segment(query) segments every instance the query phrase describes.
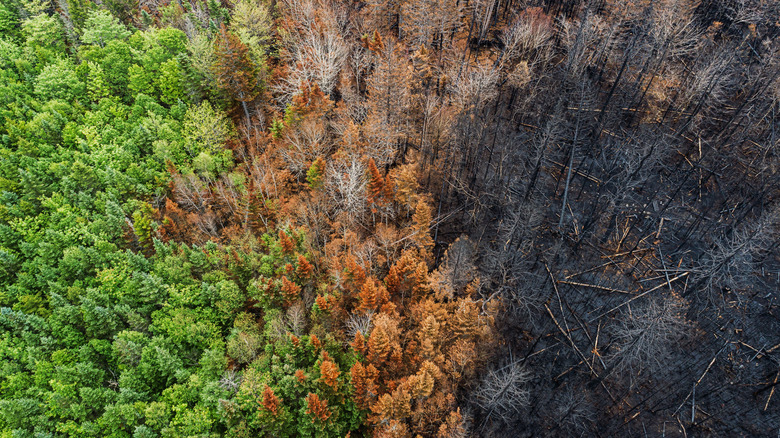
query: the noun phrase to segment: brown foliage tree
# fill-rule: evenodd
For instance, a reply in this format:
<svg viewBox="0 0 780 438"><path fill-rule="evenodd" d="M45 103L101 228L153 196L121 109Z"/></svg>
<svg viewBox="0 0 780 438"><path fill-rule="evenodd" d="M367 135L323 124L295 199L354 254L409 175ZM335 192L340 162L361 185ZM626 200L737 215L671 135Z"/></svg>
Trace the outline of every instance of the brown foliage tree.
<svg viewBox="0 0 780 438"><path fill-rule="evenodd" d="M321 363L320 368L321 378L323 383L334 390L336 390L338 386L338 377L340 373L339 369L337 364L328 359L324 359Z"/></svg>
<svg viewBox="0 0 780 438"><path fill-rule="evenodd" d="M279 398L275 395L273 391L270 387L266 385L263 392L263 396L261 404L264 409L274 416L278 415L279 408L280 402Z"/></svg>
<svg viewBox="0 0 780 438"><path fill-rule="evenodd" d="M248 122L250 118L246 102L253 100L256 95L256 88L255 67L251 59L249 49L243 44L239 38L230 32L222 25L220 32L215 42L215 53L216 61L213 70L218 87L233 98L241 103Z"/></svg>
<svg viewBox="0 0 780 438"><path fill-rule="evenodd" d="M322 422L326 422L331 415L332 414L328 408L327 401L320 399L318 395L314 393L309 393L306 397L307 408L306 413L311 416L316 420Z"/></svg>

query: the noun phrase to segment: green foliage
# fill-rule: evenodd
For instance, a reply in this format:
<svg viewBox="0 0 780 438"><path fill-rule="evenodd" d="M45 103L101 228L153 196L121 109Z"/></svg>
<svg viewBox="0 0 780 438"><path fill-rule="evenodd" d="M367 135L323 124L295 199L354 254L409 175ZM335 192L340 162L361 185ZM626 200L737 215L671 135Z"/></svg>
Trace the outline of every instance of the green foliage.
<svg viewBox="0 0 780 438"><path fill-rule="evenodd" d="M89 68L87 75L87 80L86 87L88 96L91 101L96 102L105 97L109 97L109 90L105 74L102 68L98 65L88 60L87 64Z"/></svg>
<svg viewBox="0 0 780 438"><path fill-rule="evenodd" d="M271 9L270 6L262 2L242 0L234 6L231 22L231 28L239 38L243 44L249 47L252 60L256 66L262 66L272 49L272 34L273 30Z"/></svg>
<svg viewBox="0 0 780 438"><path fill-rule="evenodd" d="M255 358L264 345L264 340L257 324L249 313L243 313L234 320L234 329L232 330L227 342L227 355L240 364L248 364Z"/></svg>
<svg viewBox="0 0 780 438"><path fill-rule="evenodd" d="M312 190L318 190L322 187L323 183L325 168L325 161L321 158L319 158L313 162L307 171L307 182Z"/></svg>
<svg viewBox="0 0 780 438"><path fill-rule="evenodd" d="M276 120L273 120L269 129L271 133L274 138L279 139L281 136L282 132L285 127L285 125L284 121L279 119L274 119Z"/></svg>
<svg viewBox="0 0 780 438"><path fill-rule="evenodd" d="M45 51L58 52L64 50L64 30L60 21L54 16L44 14L40 14L27 19L22 22L21 28L27 45L33 48Z"/></svg>
<svg viewBox="0 0 780 438"><path fill-rule="evenodd" d="M189 108L184 118L183 127L186 134L187 143L191 145L187 149L188 153L193 156L202 151L211 152L215 152L222 148L224 142L230 138L233 134L233 130L232 125L225 115L214 108L207 100L198 105L194 105Z"/></svg>
<svg viewBox="0 0 780 438"><path fill-rule="evenodd" d="M6 35L15 38L19 37L19 17L17 11L13 8L3 3L0 3L0 35Z"/></svg>
<svg viewBox="0 0 780 438"><path fill-rule="evenodd" d="M183 77L183 73L176 59L170 59L161 65L159 73L154 81L156 89L160 92L162 102L171 105L184 99L184 88L182 84Z"/></svg>
<svg viewBox="0 0 780 438"><path fill-rule="evenodd" d="M244 372L244 379L235 398L246 419L245 427L257 434L269 433L284 437L341 437L358 428L364 418L350 398L349 373L339 372L337 390L321 383L320 366L324 360L333 361L340 370L349 370L356 359L352 354L344 354L340 345L329 338L321 340L312 335L298 337L290 334L266 346L264 354L256 359ZM309 414L306 398L311 392L327 403L330 416L325 423ZM275 414L262 406L262 395L266 386L271 388L274 394L283 404Z"/></svg>
<svg viewBox="0 0 780 438"><path fill-rule="evenodd" d="M103 48L108 43L114 40L123 40L130 36L131 32L112 15L108 12L103 10L92 10L88 15L81 38L81 41L85 44L96 44Z"/></svg>
<svg viewBox="0 0 780 438"><path fill-rule="evenodd" d="M82 45L67 47L65 27L46 2L28 1L23 8L0 2L0 334L0 436L166 437L227 435L241 429L256 436L272 430L286 436L343 435L358 427L360 416L348 400L350 391L346 372L354 359L335 339L324 338L320 348L304 334L310 317L302 299L313 294L312 280L297 275L298 254L306 255L303 232L286 230L290 238L283 242L275 232L236 248L211 242L195 247L159 240L165 195L170 195L168 160L196 184L225 177L238 192L247 191L247 176L233 169L233 153L225 146L237 138L229 116L211 101L203 100L214 77L215 43L205 30L190 43L185 32L171 28L129 29L137 2L103 1L106 11L89 2L68 0L69 16ZM235 99L248 100L259 90L254 67L268 53L271 33L268 8L243 3L235 27L255 47L233 60L248 68L230 90ZM285 403L281 420L258 414L258 396L250 389L259 381L272 383ZM315 425L305 411L305 395L315 390L333 409L333 421ZM316 382L324 351L328 351L342 371L337 391L328 391ZM215 1L206 6L216 24L228 21L227 11ZM299 385L293 374L299 367L313 380ZM298 348L285 333L291 330L301 335ZM241 48L236 37L221 42ZM215 52L226 61L225 46Z"/></svg>
<svg viewBox="0 0 780 438"><path fill-rule="evenodd" d="M89 0L67 0L68 15L77 29L82 29L91 13L97 5Z"/></svg>
<svg viewBox="0 0 780 438"><path fill-rule="evenodd" d="M90 61L100 66L103 70L112 95L129 99L128 90L128 71L134 60L130 47L126 41L114 39L102 46L98 44L92 45L84 45L80 47L80 54L83 60Z"/></svg>
<svg viewBox="0 0 780 438"><path fill-rule="evenodd" d="M133 229L136 236L141 247L147 254L152 252L154 247L153 243L155 228L155 224L153 216L155 215L153 208L147 203L143 203L140 208L140 209L133 213Z"/></svg>

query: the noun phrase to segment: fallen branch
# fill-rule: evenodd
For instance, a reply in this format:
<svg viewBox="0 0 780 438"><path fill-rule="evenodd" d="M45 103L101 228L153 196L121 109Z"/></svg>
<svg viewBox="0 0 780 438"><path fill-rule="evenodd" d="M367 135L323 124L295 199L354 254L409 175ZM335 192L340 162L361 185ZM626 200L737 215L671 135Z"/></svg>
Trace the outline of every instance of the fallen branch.
<svg viewBox="0 0 780 438"><path fill-rule="evenodd" d="M778 377L780 377L780 372L779 370L774 379L774 381L772 385L772 388L765 404L764 411L766 411L773 395L775 391L777 383L778 383Z"/></svg>
<svg viewBox="0 0 780 438"><path fill-rule="evenodd" d="M654 291L659 289L664 286L669 284L688 275L688 271L678 276L651 289L636 296L617 306L616 306L609 310L588 321L589 323L593 322L610 313L621 308L622 307Z"/></svg>
<svg viewBox="0 0 780 438"><path fill-rule="evenodd" d="M715 362L717 357L725 348L729 344L726 342L721 348L714 356L710 362L705 370L699 378L694 384L693 389L690 391L681 404L674 412L673 415L677 413L685 404L695 391L695 387L698 386L703 379L711 368Z"/></svg>
<svg viewBox="0 0 780 438"><path fill-rule="evenodd" d="M597 285L584 283L574 282L572 281L560 280L559 283L569 285L586 287L591 288L614 292L626 294L631 294L631 292L615 289Z"/></svg>

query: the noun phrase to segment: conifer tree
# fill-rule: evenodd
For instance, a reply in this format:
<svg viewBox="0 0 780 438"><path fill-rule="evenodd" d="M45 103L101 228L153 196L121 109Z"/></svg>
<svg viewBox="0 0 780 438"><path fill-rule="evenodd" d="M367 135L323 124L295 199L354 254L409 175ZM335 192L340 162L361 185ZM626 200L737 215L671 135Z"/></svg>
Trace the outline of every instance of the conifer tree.
<svg viewBox="0 0 780 438"><path fill-rule="evenodd" d="M307 182L310 189L314 190L318 190L322 187L324 178L325 168L325 161L319 156L310 166L307 172Z"/></svg>
<svg viewBox="0 0 780 438"><path fill-rule="evenodd" d="M368 164L369 182L367 187L369 192L369 199L371 202L378 203L379 198L385 193L385 180L380 173L373 158L370 158Z"/></svg>
<svg viewBox="0 0 780 438"><path fill-rule="evenodd" d="M313 393L309 393L306 397L307 409L306 413L310 415L315 419L321 422L326 422L331 415L328 405L326 400L322 400L317 394Z"/></svg>
<svg viewBox="0 0 780 438"><path fill-rule="evenodd" d="M246 103L254 99L256 95L256 82L255 67L250 57L249 49L241 41L238 37L227 31L224 25L220 29L219 35L215 42L215 52L216 62L213 68L217 86L237 101L241 102L247 121L251 118Z"/></svg>
<svg viewBox="0 0 780 438"><path fill-rule="evenodd" d="M431 208L425 200L419 199L415 208L415 212L413 217L414 223L413 229L415 233L414 240L422 249L427 251L432 249L434 242L430 235L430 225L432 221L432 217Z"/></svg>
<svg viewBox="0 0 780 438"><path fill-rule="evenodd" d="M334 390L338 389L338 378L340 374L339 370L338 365L329 359L324 359L321 364L320 367L321 378L323 383Z"/></svg>
<svg viewBox="0 0 780 438"><path fill-rule="evenodd" d="M261 404L264 409L274 416L278 415L279 408L280 402L279 398L275 395L273 390L268 386L266 384L263 394L262 402Z"/></svg>

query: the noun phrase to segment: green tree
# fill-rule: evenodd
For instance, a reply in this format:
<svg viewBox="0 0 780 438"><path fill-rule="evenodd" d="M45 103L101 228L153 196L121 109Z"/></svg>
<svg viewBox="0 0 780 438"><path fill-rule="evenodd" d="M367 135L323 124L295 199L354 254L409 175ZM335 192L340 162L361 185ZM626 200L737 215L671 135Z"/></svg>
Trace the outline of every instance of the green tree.
<svg viewBox="0 0 780 438"><path fill-rule="evenodd" d="M103 47L112 40L123 40L130 36L131 32L110 13L103 10L94 10L89 12L81 37L81 41L85 44L96 44Z"/></svg>
<svg viewBox="0 0 780 438"><path fill-rule="evenodd" d="M214 108L208 101L204 101L199 104L190 106L185 115L183 123L183 130L186 141L186 148L187 152L190 156L194 157L204 151L214 155L223 148L224 143L234 135L234 129L231 123L224 113Z"/></svg>
<svg viewBox="0 0 780 438"><path fill-rule="evenodd" d="M87 80L86 84L87 94L92 101L96 102L103 98L108 97L110 93L105 74L101 66L90 61L86 61L89 68L87 75Z"/></svg>
<svg viewBox="0 0 780 438"><path fill-rule="evenodd" d="M63 27L61 23L56 17L45 14L40 14L24 20L22 23L22 32L25 38L27 46L31 48L36 54L38 59L45 62L52 59L65 51L65 36Z"/></svg>
<svg viewBox="0 0 780 438"><path fill-rule="evenodd" d="M60 99L66 102L70 102L82 96L85 90L85 84L78 77L72 65L68 62L64 60L53 64L46 65L36 79L35 90L36 94L44 99Z"/></svg>
<svg viewBox="0 0 780 438"><path fill-rule="evenodd" d="M162 102L171 105L183 99L184 97L184 88L182 82L182 71L177 60L174 58L166 61L160 67L159 73L154 81L156 86L160 93L160 98Z"/></svg>

